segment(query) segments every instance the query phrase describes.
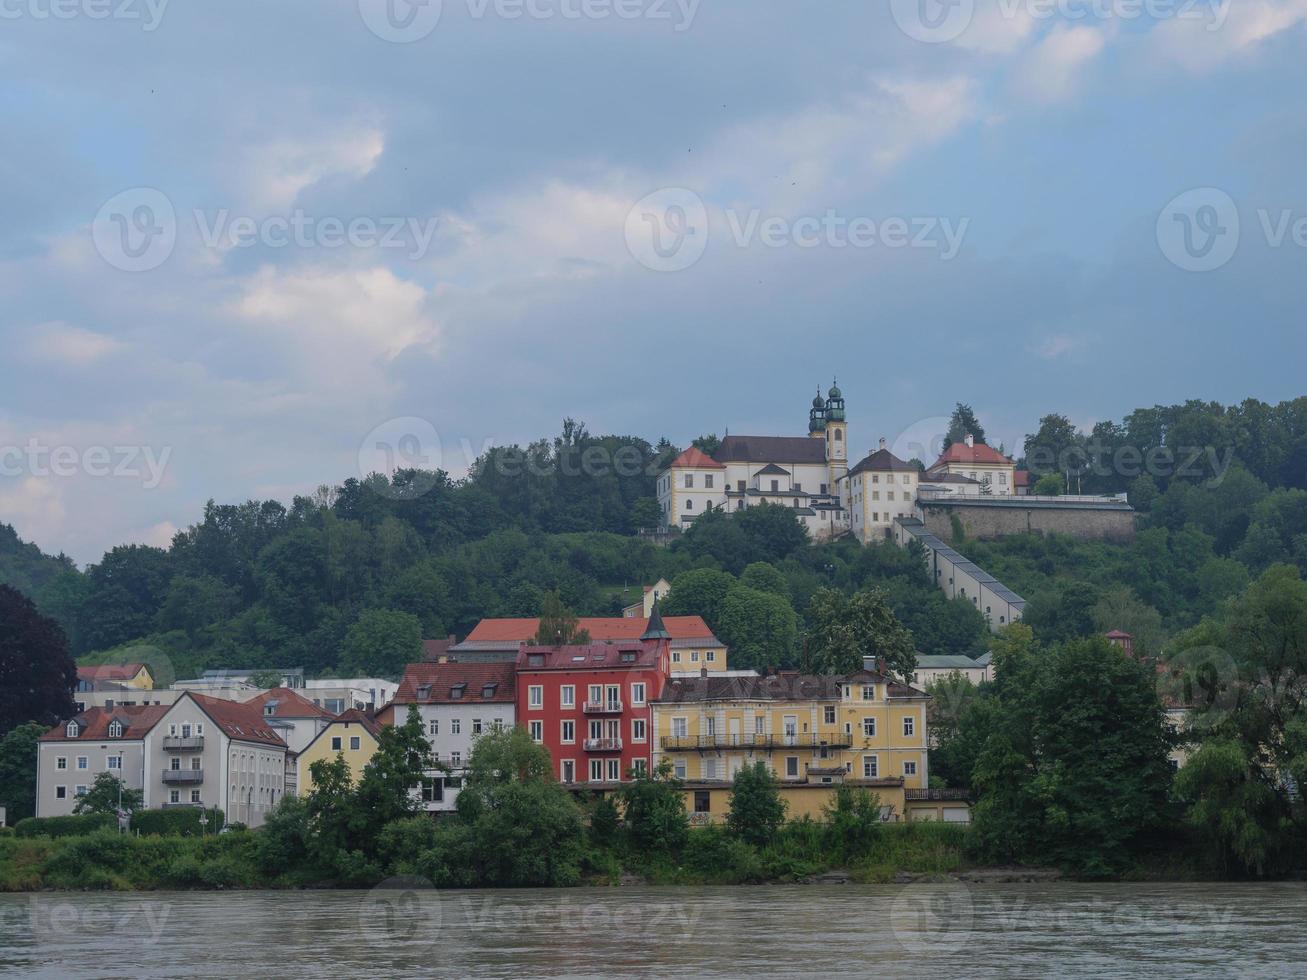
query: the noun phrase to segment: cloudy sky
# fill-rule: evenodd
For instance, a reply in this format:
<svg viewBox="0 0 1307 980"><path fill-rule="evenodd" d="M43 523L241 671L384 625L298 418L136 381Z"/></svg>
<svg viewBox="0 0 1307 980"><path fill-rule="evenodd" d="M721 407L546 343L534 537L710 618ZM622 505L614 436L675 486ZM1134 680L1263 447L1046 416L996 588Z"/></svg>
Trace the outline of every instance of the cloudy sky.
<svg viewBox="0 0 1307 980"><path fill-rule="evenodd" d="M1084 423L1184 397L1278 400L1303 393L1307 203L1306 0L834 0L776 3L759 0L390 0L0 0L0 518L42 546L88 562L119 541L165 542L211 498L226 502L299 493L358 474L384 446L414 447L457 474L481 447L555 433L565 415L606 431L685 441L704 431L802 433L814 386L840 377L856 451L969 403L1010 448L1050 410Z"/></svg>

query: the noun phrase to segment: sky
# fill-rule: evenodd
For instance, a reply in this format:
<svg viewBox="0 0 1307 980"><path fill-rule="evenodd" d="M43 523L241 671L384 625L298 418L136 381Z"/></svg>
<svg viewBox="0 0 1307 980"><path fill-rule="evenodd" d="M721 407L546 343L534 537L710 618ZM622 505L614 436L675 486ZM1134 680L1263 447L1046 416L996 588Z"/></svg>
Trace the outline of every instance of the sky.
<svg viewBox="0 0 1307 980"><path fill-rule="evenodd" d="M1307 199L1306 0L830 0L808 4L747 0L0 0L0 519L43 548L88 563L119 542L162 544L199 517L205 500L289 499L397 461L424 461L459 475L484 447L554 435L568 416L592 430L684 443L702 433L804 434L813 391L837 378L846 398L855 458L884 438L938 429L956 401L971 403L994 441L1013 449L1051 411L1085 426L1148 405L1191 399L1277 401L1303 394Z"/></svg>

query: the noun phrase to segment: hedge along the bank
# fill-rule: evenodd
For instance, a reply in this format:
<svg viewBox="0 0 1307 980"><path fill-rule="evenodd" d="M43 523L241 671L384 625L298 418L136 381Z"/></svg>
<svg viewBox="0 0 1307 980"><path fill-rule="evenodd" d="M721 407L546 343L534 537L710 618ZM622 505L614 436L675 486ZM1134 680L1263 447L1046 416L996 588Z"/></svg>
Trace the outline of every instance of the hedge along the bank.
<svg viewBox="0 0 1307 980"><path fill-rule="evenodd" d="M86 835L105 828L117 828L117 817L112 814L84 814L41 818L31 817L18 821L13 827L15 836L27 838L40 836L61 837Z"/></svg>
<svg viewBox="0 0 1307 980"><path fill-rule="evenodd" d="M201 812L207 815L209 821L203 829L204 834L213 834L222 829L225 819L223 811L216 807L205 810L189 807L180 808L139 810L132 815L131 830L143 835L178 836L200 836L202 831L200 820Z"/></svg>

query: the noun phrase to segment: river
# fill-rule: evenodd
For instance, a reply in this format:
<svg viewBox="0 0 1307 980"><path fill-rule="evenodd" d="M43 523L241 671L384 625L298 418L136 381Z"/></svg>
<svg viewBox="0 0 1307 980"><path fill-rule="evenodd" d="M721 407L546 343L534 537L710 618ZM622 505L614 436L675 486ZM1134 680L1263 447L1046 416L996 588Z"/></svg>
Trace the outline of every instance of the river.
<svg viewBox="0 0 1307 980"><path fill-rule="evenodd" d="M0 896L0 974L29 977L335 977L346 976L515 978L532 977L593 978L678 975L689 978L886 976L939 977L1059 976L1184 977L1207 974L1259 977L1307 976L1307 884L949 884L896 886L810 885L711 888L622 887L614 889L437 891L408 880L370 891L131 893L51 893Z"/></svg>

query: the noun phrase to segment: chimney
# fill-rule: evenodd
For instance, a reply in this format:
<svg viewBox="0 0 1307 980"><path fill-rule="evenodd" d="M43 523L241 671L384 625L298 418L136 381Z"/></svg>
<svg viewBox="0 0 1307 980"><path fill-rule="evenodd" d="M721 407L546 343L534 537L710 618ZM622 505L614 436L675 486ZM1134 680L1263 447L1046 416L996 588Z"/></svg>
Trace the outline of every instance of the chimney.
<svg viewBox="0 0 1307 980"><path fill-rule="evenodd" d="M974 448L974 437L972 433L967 433L965 437L965 443L968 448Z"/></svg>
<svg viewBox="0 0 1307 980"><path fill-rule="evenodd" d="M879 440L879 449L884 451L887 447L887 443L885 438L882 436Z"/></svg>

